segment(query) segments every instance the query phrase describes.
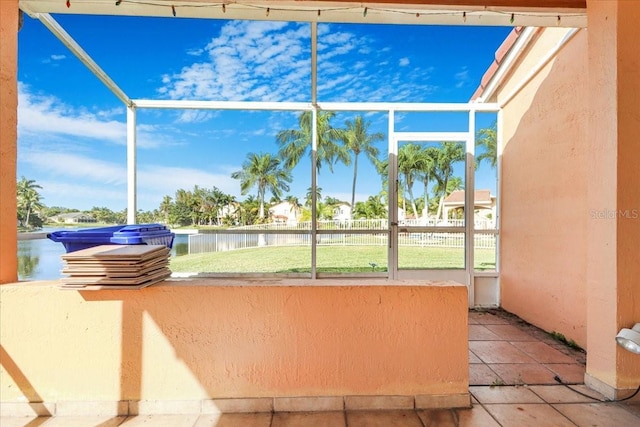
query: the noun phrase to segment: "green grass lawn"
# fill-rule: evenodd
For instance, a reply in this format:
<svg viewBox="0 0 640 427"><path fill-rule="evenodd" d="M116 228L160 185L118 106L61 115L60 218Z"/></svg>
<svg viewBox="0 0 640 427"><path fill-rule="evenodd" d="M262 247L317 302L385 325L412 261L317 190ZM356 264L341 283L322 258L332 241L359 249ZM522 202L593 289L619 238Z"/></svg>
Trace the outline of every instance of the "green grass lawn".
<svg viewBox="0 0 640 427"><path fill-rule="evenodd" d="M287 247L279 246L245 249L232 251L195 254L172 257L170 267L173 272L225 273L284 273L311 272L311 247ZM317 246L316 268L318 272L387 272L387 246ZM400 247L400 268L405 269L425 268L424 269L464 268L464 250L459 248L407 247ZM475 267L479 270L495 270L495 251L488 249L475 249Z"/></svg>

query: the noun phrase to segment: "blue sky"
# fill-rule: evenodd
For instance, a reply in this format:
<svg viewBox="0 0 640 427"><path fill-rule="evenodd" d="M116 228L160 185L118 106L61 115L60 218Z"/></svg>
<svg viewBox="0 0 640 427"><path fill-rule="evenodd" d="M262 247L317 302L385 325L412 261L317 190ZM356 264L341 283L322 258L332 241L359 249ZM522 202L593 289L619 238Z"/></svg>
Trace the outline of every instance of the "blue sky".
<svg viewBox="0 0 640 427"><path fill-rule="evenodd" d="M306 23L201 20L174 18L141 18L61 15L54 17L81 46L131 98L269 101L310 101L310 25ZM27 17L19 36L19 58L18 175L38 181L45 205L84 209L102 205L117 211L126 208L126 110L123 104L57 39L40 22ZM320 24L318 28L318 97L319 101L468 102L510 28ZM165 195L173 196L177 188L216 187L243 200L238 182L229 176L240 167L248 152L277 152L275 136L279 130L296 128L298 113L138 109L138 209L155 210ZM406 114L396 117L396 129L408 131L437 130L462 131L466 125L464 115L430 115ZM332 175L325 166L317 179L323 195L350 201L352 169L338 164ZM361 158L356 199L361 200L380 191L381 183L368 163ZM310 163L305 160L294 169L290 193L303 200L310 183ZM371 124L370 131L387 133L386 114L362 112ZM490 188L495 192L494 172L484 166L478 171L476 188ZM478 127L489 126L495 118L487 113L478 118ZM339 113L332 124L342 126L354 113ZM386 153L386 140L378 146Z"/></svg>

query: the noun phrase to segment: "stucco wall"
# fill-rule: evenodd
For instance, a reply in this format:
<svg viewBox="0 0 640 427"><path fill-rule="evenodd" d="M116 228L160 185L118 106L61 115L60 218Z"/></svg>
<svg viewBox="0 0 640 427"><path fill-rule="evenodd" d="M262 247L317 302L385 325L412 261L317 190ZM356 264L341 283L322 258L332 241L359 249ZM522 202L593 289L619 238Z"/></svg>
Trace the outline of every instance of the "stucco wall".
<svg viewBox="0 0 640 427"><path fill-rule="evenodd" d="M503 308L548 331L557 331L582 346L586 346L586 226L591 214L587 206L586 193L588 182L586 139L588 111L587 96L587 31L581 31L503 108L503 142L501 193L501 300ZM516 68L498 93L499 102L510 94L532 69L566 33L567 29L545 29L536 38L533 45L523 58L526 62Z"/></svg>
<svg viewBox="0 0 640 427"><path fill-rule="evenodd" d="M372 286L357 286L331 281L321 285L301 286L292 281L261 284L236 282L227 286L212 286L202 281L168 282L138 291L62 291L50 282L7 285L0 287L2 362L0 373L0 389L3 402L34 401L80 401L181 400L250 397L380 395L468 395L467 291L465 286L442 283L429 286L416 282L381 282Z"/></svg>
<svg viewBox="0 0 640 427"><path fill-rule="evenodd" d="M603 214L589 223L587 245L588 275L587 280L589 321L588 326L588 352L586 382L609 397L621 397L608 392L608 388L634 390L640 383L640 357L617 346L613 338L622 327L628 328L640 320L640 261L639 257L640 237L640 181L639 177L640 153L640 54L637 41L640 37L640 3L624 1L607 2L589 1L588 15L589 25L589 101L590 107L588 144L590 181L587 196L590 207Z"/></svg>
<svg viewBox="0 0 640 427"><path fill-rule="evenodd" d="M17 281L16 188L17 132L17 49L18 9L18 0L1 0L0 5L0 255L0 284Z"/></svg>

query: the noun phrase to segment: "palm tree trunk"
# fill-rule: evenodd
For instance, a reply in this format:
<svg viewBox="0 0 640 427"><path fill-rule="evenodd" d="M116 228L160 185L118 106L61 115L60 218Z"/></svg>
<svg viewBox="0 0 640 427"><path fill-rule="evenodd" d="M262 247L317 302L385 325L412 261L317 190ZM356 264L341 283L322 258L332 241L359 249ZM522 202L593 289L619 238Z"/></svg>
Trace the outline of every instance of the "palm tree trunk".
<svg viewBox="0 0 640 427"><path fill-rule="evenodd" d="M418 218L417 209L414 197L412 191L412 190L409 186L408 191L409 195L412 209L414 214L415 219L417 219Z"/></svg>
<svg viewBox="0 0 640 427"><path fill-rule="evenodd" d="M351 219L353 219L354 215L355 199L356 181L357 177L358 161L358 157L356 154L354 157L354 172L352 186L351 208Z"/></svg>
<svg viewBox="0 0 640 427"><path fill-rule="evenodd" d="M404 192L403 193L402 204L402 208L405 213L405 217L406 215L407 210L406 207L406 198Z"/></svg>
<svg viewBox="0 0 640 427"><path fill-rule="evenodd" d="M264 201L265 193L264 188L259 188L258 193L258 197L260 202L259 209L259 217L262 221L265 218L264 213Z"/></svg>
<svg viewBox="0 0 640 427"><path fill-rule="evenodd" d="M429 197L428 192L428 187L429 179L425 177L423 181L424 185L424 201L423 216L426 220L428 217Z"/></svg>
<svg viewBox="0 0 640 427"><path fill-rule="evenodd" d="M441 196L436 217L438 219L445 219L440 217L443 214L444 200L447 195L446 193L446 189L448 184L448 177L445 177Z"/></svg>
<svg viewBox="0 0 640 427"><path fill-rule="evenodd" d="M260 189L259 192L260 203L259 212L259 218L263 221L265 217L264 206L264 199L265 193L264 189ZM259 234L258 237L258 245L259 247L266 246L266 239L264 234Z"/></svg>

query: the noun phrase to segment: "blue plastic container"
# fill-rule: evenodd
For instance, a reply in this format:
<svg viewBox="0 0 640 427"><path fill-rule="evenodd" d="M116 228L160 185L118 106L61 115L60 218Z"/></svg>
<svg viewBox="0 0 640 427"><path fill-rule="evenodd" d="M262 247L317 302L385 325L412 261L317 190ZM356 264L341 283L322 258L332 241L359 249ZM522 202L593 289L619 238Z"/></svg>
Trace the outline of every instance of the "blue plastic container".
<svg viewBox="0 0 640 427"><path fill-rule="evenodd" d="M126 245L165 245L171 249L175 235L166 227L160 224L138 224L134 225L126 225L69 231L58 231L50 233L47 236L50 240L61 243L65 246L66 253L101 245L119 244Z"/></svg>

